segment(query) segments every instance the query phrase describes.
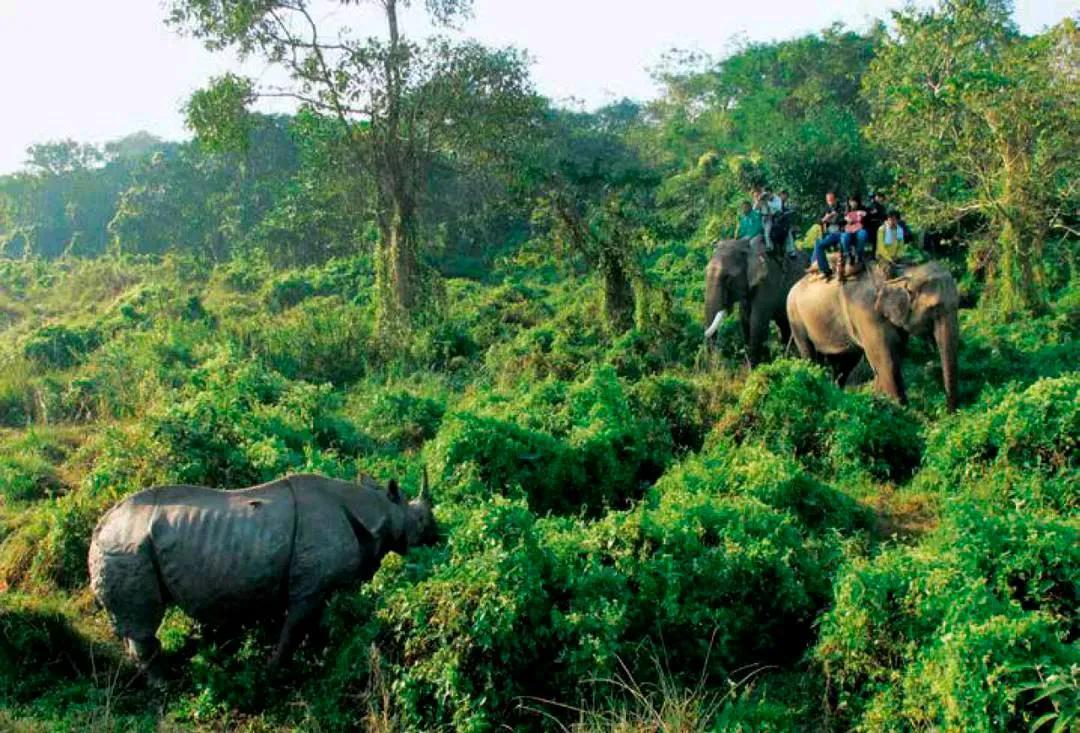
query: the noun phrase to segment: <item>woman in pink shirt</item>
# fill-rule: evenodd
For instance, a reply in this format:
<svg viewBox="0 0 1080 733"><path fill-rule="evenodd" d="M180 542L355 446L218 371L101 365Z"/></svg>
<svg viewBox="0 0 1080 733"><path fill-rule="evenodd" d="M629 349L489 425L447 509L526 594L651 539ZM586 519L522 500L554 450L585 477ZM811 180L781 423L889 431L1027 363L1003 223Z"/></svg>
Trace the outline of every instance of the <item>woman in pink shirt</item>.
<svg viewBox="0 0 1080 733"><path fill-rule="evenodd" d="M858 196L853 195L849 197L847 210L845 214L845 223L844 231L841 235L841 248L850 262L862 262L865 245L868 240L868 234L865 228L864 223L866 212Z"/></svg>

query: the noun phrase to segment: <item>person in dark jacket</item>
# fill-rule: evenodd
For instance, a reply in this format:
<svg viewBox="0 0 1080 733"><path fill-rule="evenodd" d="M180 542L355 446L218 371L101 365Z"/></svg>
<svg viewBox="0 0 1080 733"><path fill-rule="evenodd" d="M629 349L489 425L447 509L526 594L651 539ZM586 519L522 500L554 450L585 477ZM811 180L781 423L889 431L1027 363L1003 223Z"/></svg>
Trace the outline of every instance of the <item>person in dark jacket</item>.
<svg viewBox="0 0 1080 733"><path fill-rule="evenodd" d="M867 241L873 243L877 243L877 235L879 228L885 223L888 208L887 203L887 196L883 191L879 190L872 194L872 199L866 210L867 212L864 223L867 233Z"/></svg>

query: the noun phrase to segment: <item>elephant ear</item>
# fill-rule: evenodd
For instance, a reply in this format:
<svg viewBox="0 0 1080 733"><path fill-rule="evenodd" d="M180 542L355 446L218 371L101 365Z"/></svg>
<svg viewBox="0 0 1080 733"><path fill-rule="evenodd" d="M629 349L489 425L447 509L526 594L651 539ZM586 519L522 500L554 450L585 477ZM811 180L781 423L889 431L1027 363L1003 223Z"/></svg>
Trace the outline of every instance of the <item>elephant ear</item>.
<svg viewBox="0 0 1080 733"><path fill-rule="evenodd" d="M885 284L879 292L876 304L877 311L898 328L904 328L909 318L911 307L911 296L904 283L898 284Z"/></svg>

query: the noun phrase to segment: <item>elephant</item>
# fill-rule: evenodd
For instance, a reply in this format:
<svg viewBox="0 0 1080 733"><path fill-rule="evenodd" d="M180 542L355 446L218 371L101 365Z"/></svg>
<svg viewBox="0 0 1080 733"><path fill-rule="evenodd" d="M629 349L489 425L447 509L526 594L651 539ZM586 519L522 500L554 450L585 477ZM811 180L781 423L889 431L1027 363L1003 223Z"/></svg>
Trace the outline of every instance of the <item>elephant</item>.
<svg viewBox="0 0 1080 733"><path fill-rule="evenodd" d="M785 302L788 291L804 272L808 264L808 255L802 251L778 260L767 255L765 271L755 274L758 265L750 241L746 239L718 241L706 270L706 287L704 317L706 340L714 334L724 316L738 303L740 307L740 321L751 365L759 364L763 357L763 346L768 334L770 322L775 322L779 328L782 343L787 344L790 334Z"/></svg>
<svg viewBox="0 0 1080 733"><path fill-rule="evenodd" d="M843 385L864 354L875 375L874 388L903 403L907 400L901 369L902 354L908 335L932 335L939 351L948 411L955 411L957 404L959 326L957 316L959 297L955 279L941 263L931 262L906 268L899 276L889 279L879 271L868 269L845 280L828 282L814 275L807 275L794 285L788 294L786 307L793 338L802 357L832 364L838 382Z"/></svg>
<svg viewBox="0 0 1080 733"><path fill-rule="evenodd" d="M332 591L371 578L388 552L403 554L411 547L434 542L437 531L425 480L420 497L406 503L394 479L384 491L374 479L364 476L359 484L312 475L293 475L248 489L225 491L189 485L155 486L122 499L101 518L92 536L88 559L91 589L141 670L156 680L156 669L151 667L161 649L156 633L167 607L175 605L195 619L213 626L238 619L285 616L270 666L275 668L286 662L309 621L313 620Z"/></svg>

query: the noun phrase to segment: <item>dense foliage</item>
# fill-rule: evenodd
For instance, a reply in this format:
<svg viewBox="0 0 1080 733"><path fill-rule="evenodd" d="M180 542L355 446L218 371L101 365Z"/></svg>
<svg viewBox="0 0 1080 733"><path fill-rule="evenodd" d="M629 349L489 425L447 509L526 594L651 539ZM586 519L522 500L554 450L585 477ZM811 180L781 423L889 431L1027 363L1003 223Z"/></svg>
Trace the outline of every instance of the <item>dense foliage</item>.
<svg viewBox="0 0 1080 733"><path fill-rule="evenodd" d="M28 171L0 179L0 598L0 728L22 730L452 730L907 731L1073 730L1080 722L1080 495L1080 349L1073 212L1054 210L1037 249L1055 269L1009 292L1010 257L1031 257L1029 230L1003 230L1015 188L974 189L999 174L988 157L968 171L964 150L937 157L928 139L896 158L914 122L907 104L923 104L937 129L970 129L981 145L1022 143L1063 203L1075 198L1076 160L1043 149L1076 122L1076 106L1055 95L1076 80L1074 53L1048 54L1047 44L1076 44L1070 21L1034 39L1015 32L998 2L948 1L924 16L911 10L863 35L838 27L795 40L741 47L720 62L680 55L661 70L664 96L646 106L627 101L593 113L529 107L530 126L476 159L456 158L445 144L425 149L412 244L432 275L422 307L391 340L378 330L382 231L376 181L357 180L341 136L364 133L312 104L291 118L219 114L251 91L236 77L192 100L201 135L182 145L136 136L100 149L68 143L35 147ZM276 629L255 620L228 637L171 611L159 632L173 674L164 697L137 677L87 590L87 550L94 523L117 499L152 484L179 482L238 488L303 470L352 480L363 472L414 489L425 472L433 483L441 541L404 557L389 555L370 583L338 593L291 668L275 676L265 665ZM839 389L822 367L784 358L784 345L772 343L770 363L748 371L736 322L723 323L720 350L700 346L706 240L731 232L733 203L766 178L809 214L826 188L892 184L917 225L951 237L952 248L928 251L951 261L969 305L961 313L960 410L947 414L932 346L913 338L903 367L911 403L902 407L859 386ZM976 118L999 101L1014 115L1032 101L1020 84L1047 62L1064 65L1039 87L1052 129L1022 126L1015 141L994 139ZM272 7L278 3L174 2L220 41L258 42L252 16L218 28L216 11ZM931 99L882 82L886 62L915 80L940 46L957 78ZM950 219L948 215L991 193L1006 210ZM966 42L993 44L1004 60L982 59ZM455 13L466 4L432 2L430 11Z"/></svg>

